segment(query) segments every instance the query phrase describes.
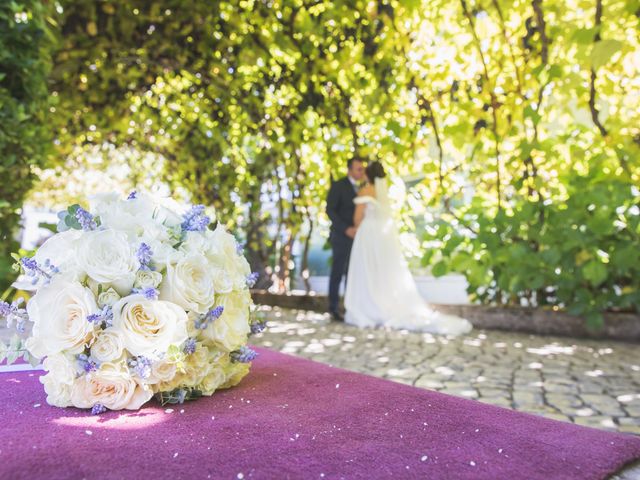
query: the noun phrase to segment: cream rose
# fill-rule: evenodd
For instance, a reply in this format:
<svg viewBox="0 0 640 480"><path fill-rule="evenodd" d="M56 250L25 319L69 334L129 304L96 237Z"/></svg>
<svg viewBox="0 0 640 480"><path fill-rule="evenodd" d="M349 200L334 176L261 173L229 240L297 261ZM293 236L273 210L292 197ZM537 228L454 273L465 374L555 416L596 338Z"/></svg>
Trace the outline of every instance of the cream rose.
<svg viewBox="0 0 640 480"><path fill-rule="evenodd" d="M40 358L62 352L76 354L82 352L87 344L91 343L94 333L94 325L86 319L88 315L96 312L98 308L93 294L91 290L74 281L68 281L63 278L54 277L50 284L41 288L29 301L27 305L27 312L30 320L34 323L32 335L27 341L27 349L36 357Z"/></svg>
<svg viewBox="0 0 640 480"><path fill-rule="evenodd" d="M71 398L72 404L79 408L91 408L98 403L111 410L118 410L125 409L134 410L138 409L152 397L153 393L150 389L138 383L130 374L124 362L116 364L112 363L104 363L97 371L78 377L74 383Z"/></svg>
<svg viewBox="0 0 640 480"><path fill-rule="evenodd" d="M134 199L124 201L118 193L102 193L89 197L90 211L100 217L103 225L117 230L126 233L129 238L133 240L136 236L144 233L146 228L150 226L153 222L154 204L150 199L141 194Z"/></svg>
<svg viewBox="0 0 640 480"><path fill-rule="evenodd" d="M70 356L63 354L54 354L46 358L43 363L43 367L49 373L40 377L40 381L43 385L47 396L46 402L50 405L60 407L67 407L71 405L71 394L76 375L76 370L74 361Z"/></svg>
<svg viewBox="0 0 640 480"><path fill-rule="evenodd" d="M136 277L136 273L140 266L132 246L124 233L109 229L92 231L85 233L77 251L77 261L79 266L95 284L101 284L107 288L111 286L121 295L125 295L131 291Z"/></svg>
<svg viewBox="0 0 640 480"><path fill-rule="evenodd" d="M134 356L145 356L151 358L155 357L159 353L166 352L171 344L182 344L187 338L187 315L181 307L171 302L159 300L149 300L140 295L130 295L119 300L113 307L113 328L121 334L125 348Z"/></svg>
<svg viewBox="0 0 640 480"><path fill-rule="evenodd" d="M91 347L91 357L100 363L111 362L118 360L122 355L124 351L124 346L122 337L120 333L112 327L106 329L98 334L96 339Z"/></svg>
<svg viewBox="0 0 640 480"><path fill-rule="evenodd" d="M252 272L249 264L243 255L239 254L237 250L237 242L234 236L227 232L223 225L219 225L208 237L211 247L209 251L208 257L212 265L216 270L215 278L217 283L231 286L226 288L225 292L235 289L241 289L246 288L246 284L247 276Z"/></svg>
<svg viewBox="0 0 640 480"><path fill-rule="evenodd" d="M205 395L211 395L221 386L225 383L227 377L223 368L219 365L214 365L210 370L208 374L203 378L198 388Z"/></svg>
<svg viewBox="0 0 640 480"><path fill-rule="evenodd" d="M117 302L121 297L113 288L109 288L108 290L104 291L98 295L98 304L101 308L105 306L111 306Z"/></svg>
<svg viewBox="0 0 640 480"><path fill-rule="evenodd" d="M163 382L169 382L176 376L177 370L177 365L173 362L166 359L162 359L164 360L159 360L153 363L151 367L151 374L147 381L148 384L155 384Z"/></svg>
<svg viewBox="0 0 640 480"><path fill-rule="evenodd" d="M235 291L231 293L220 297L218 304L225 307L221 317L213 321L207 328L202 331L202 336L207 340L223 348L228 351L236 350L246 343L250 330L249 319L251 300L250 293L246 290L241 291Z"/></svg>
<svg viewBox="0 0 640 480"><path fill-rule="evenodd" d="M213 281L210 270L205 257L197 254L190 254L172 265L168 265L165 276L160 288L160 299L170 301L182 307L186 310L203 314L209 311L215 300Z"/></svg>
<svg viewBox="0 0 640 480"><path fill-rule="evenodd" d="M162 279L162 274L156 271L146 270L140 270L136 273L136 277L134 287L143 289L148 288L156 288L161 283Z"/></svg>

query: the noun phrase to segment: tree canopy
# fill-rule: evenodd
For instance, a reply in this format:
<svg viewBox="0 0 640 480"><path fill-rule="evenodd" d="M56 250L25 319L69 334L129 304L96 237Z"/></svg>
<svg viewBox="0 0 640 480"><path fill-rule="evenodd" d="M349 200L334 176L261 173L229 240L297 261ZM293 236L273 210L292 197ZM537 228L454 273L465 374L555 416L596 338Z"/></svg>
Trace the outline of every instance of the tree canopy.
<svg viewBox="0 0 640 480"><path fill-rule="evenodd" d="M208 2L200 0L126 1L61 0L41 6L40 2L14 1L3 18L14 27L24 12L31 30L52 33L51 45L20 48L18 31L1 32L8 53L3 57L1 87L33 82L28 98L40 116L25 124L42 136L28 148L41 148L51 134L54 148L20 152L14 144L7 146L25 164L49 154L55 163L80 148L107 144L154 152L163 158L163 176L170 185L186 189L195 201L214 206L229 226L245 232L252 264L259 272L274 272L285 289L292 266L291 249L296 239L305 242L317 224L331 176L340 175L351 156L382 160L392 174L419 176L403 215L407 227L425 224L424 261L439 275L453 270L465 273L475 298L488 302L566 306L598 323L602 309L637 309L640 300L637 244L640 218L638 186L640 59L638 34L639 0L570 0L566 2L483 0L346 1L310 0ZM19 77L24 70L10 68L18 53L34 56L36 76ZM10 204L15 213L25 189ZM428 216L417 215L416 205L423 205Z"/></svg>

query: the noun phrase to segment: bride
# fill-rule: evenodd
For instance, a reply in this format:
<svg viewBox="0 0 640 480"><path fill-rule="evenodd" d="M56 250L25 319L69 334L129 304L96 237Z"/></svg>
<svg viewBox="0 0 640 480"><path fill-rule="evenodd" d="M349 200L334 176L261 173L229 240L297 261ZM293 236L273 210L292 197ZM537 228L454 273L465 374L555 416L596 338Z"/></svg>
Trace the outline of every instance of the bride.
<svg viewBox="0 0 640 480"><path fill-rule="evenodd" d="M434 311L428 306L419 293L416 285L401 251L398 234L392 217L385 174L382 164L376 161L369 164L365 171L369 184L362 188L355 199L354 225L358 228L351 252L345 296L346 322L359 327L385 326L441 334L457 335L469 332L472 327L467 320Z"/></svg>

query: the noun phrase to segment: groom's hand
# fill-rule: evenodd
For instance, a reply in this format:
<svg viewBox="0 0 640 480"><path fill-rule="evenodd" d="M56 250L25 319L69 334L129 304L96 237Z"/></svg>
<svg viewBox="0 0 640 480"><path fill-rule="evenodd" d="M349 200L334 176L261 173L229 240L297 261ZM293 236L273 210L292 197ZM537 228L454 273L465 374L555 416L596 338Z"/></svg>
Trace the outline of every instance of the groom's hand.
<svg viewBox="0 0 640 480"><path fill-rule="evenodd" d="M345 233L349 238L354 239L357 231L357 228L353 226L350 227L345 230Z"/></svg>

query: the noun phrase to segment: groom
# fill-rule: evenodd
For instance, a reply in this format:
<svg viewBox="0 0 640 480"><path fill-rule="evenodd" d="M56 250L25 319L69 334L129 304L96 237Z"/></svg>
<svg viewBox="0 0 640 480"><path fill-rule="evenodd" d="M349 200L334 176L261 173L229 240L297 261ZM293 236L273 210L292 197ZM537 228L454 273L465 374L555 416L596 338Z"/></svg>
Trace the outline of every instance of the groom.
<svg viewBox="0 0 640 480"><path fill-rule="evenodd" d="M331 221L330 241L332 249L332 262L329 285L329 311L335 321L343 321L343 317L339 310L339 291L343 276L347 273L351 249L356 230L353 224L353 218L355 207L353 201L356 196L360 183L364 176L364 162L358 158L353 158L348 161L348 172L347 176L332 183L327 198L326 212Z"/></svg>

